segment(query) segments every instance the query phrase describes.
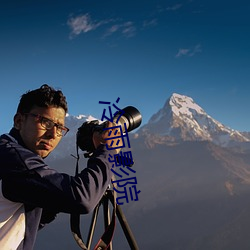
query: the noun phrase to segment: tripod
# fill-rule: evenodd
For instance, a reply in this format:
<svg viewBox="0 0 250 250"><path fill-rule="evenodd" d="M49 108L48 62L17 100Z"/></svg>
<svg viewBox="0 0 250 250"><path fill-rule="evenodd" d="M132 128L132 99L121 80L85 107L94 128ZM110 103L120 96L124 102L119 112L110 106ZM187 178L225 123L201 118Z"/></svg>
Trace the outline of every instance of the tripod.
<svg viewBox="0 0 250 250"><path fill-rule="evenodd" d="M112 240L116 222L116 216L118 217L119 221L127 240L131 250L139 250L135 239L130 228L121 208L116 202L116 198L114 194L114 190L108 188L100 201L96 206L93 212L92 218L86 245L83 241L81 234L80 227L80 214L70 214L70 225L73 236L80 248L86 250L90 250L94 233L95 228L96 226L97 218L100 206L103 205L103 209L104 223L106 230L97 244L94 248L94 250L112 250ZM77 175L79 166L78 167L79 156L78 149L78 145L76 145L77 151L77 158L73 154L72 156L77 159L76 170L75 174ZM113 210L112 219L110 217L109 201L113 206ZM85 158L89 158L90 153L84 154ZM112 176L111 180L114 180L114 176Z"/></svg>
<svg viewBox="0 0 250 250"><path fill-rule="evenodd" d="M80 215L71 215L71 229L74 237L76 241L81 248L86 250L90 250L95 229L99 210L100 206L103 205L104 224L106 230L105 232L97 244L94 249L97 250L104 250L102 249L113 250L112 244L112 240L116 222L115 223L116 216L117 216L126 238L129 245L132 250L139 250L135 239L130 228L123 212L120 206L116 203L114 194L114 190L107 189L105 193L102 198L93 211L92 218L86 245L83 243L79 227ZM109 201L113 206L113 210L112 219L110 216Z"/></svg>

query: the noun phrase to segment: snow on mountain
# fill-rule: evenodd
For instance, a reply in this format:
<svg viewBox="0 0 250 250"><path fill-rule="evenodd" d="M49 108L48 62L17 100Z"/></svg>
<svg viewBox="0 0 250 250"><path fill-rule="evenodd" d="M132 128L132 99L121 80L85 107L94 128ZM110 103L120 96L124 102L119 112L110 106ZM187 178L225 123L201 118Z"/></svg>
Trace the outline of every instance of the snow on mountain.
<svg viewBox="0 0 250 250"><path fill-rule="evenodd" d="M211 141L218 145L226 146L233 142L249 142L250 139L239 132L224 125L210 116L197 104L196 104L192 98L187 96L174 93L167 101L163 107L155 114L151 118L148 123L139 130L139 133L145 134L149 133L158 136L167 137L171 140L178 140L191 141L195 140L202 141Z"/></svg>
<svg viewBox="0 0 250 250"><path fill-rule="evenodd" d="M221 146L227 146L234 143L245 142L250 143L250 138L248 133L241 133L224 125L210 116L197 104L194 101L191 97L174 93L166 102L164 106L155 114L151 118L148 123L137 130L137 134L133 136L142 135L146 136L147 140L147 143L161 143L181 141L210 141ZM98 119L92 116L81 115L75 116L67 114L65 124L70 130L66 136L62 138L62 141L49 157L58 158L71 155L71 154L76 155L76 134L78 129L84 122Z"/></svg>
<svg viewBox="0 0 250 250"><path fill-rule="evenodd" d="M98 120L98 119L90 115L88 116L82 114L77 116L75 116L67 114L65 121L65 125L69 128L70 128L70 130L68 134L70 134L70 136L75 135L75 132L76 134L78 128L85 122L87 121Z"/></svg>

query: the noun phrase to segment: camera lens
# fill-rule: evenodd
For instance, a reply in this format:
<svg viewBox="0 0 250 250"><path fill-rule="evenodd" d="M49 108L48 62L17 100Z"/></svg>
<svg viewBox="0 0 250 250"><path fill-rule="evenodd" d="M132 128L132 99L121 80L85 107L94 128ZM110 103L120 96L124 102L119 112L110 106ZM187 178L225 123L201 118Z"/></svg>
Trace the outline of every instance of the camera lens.
<svg viewBox="0 0 250 250"><path fill-rule="evenodd" d="M123 109L115 115L114 120L115 123L118 118L118 124L122 126L123 130L124 133L125 131L124 123L125 125L126 123L127 131L128 132L129 132L135 129L140 126L142 119L142 117L140 113L135 107L131 106L127 106L127 107Z"/></svg>
<svg viewBox="0 0 250 250"><path fill-rule="evenodd" d="M83 151L91 152L84 157L89 157L90 153L92 153L95 149L92 138L93 136L93 132L96 131L102 132L105 128L105 123L100 124L98 120L94 120L92 121L84 122L80 128L79 126L76 136L76 142L78 147ZM142 117L140 113L135 107L129 106L120 111L116 113L116 114L113 119L113 122L120 126L121 126L123 133L132 131L133 130L140 126L142 119ZM125 130L125 125L123 124L126 124L126 128Z"/></svg>

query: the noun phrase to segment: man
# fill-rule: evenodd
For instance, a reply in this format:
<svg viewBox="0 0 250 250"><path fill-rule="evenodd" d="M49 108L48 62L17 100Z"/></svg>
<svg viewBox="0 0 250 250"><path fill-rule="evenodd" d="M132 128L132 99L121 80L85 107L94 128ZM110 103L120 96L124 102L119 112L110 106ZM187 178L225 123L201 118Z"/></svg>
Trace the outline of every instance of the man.
<svg viewBox="0 0 250 250"><path fill-rule="evenodd" d="M103 195L111 181L111 164L108 159L109 152L114 154L113 150L107 150L105 146L105 140L108 136L108 132L102 134L95 132L93 135L93 142L96 149L88 161L88 165L81 173L74 177L61 173L49 168L45 163L43 159L53 151L61 139L69 130L64 124L67 111L67 104L66 99L60 90L56 90L47 85L43 85L39 88L28 92L22 95L14 119L14 125L9 134L5 134L0 137L0 249L9 250L29 250L33 249L34 244L37 232L40 227L54 219L54 215L59 212L72 213L88 213L95 207ZM47 211L54 211L51 215Z"/></svg>

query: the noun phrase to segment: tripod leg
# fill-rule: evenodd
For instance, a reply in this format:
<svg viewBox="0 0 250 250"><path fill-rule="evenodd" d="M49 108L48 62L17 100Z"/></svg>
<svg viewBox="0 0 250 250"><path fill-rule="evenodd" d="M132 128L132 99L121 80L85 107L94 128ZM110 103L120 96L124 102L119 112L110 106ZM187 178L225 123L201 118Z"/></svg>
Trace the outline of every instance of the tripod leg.
<svg viewBox="0 0 250 250"><path fill-rule="evenodd" d="M91 228L90 226L87 242L87 248L88 250L90 249L93 237L96 224L98 212L100 207L100 202L95 208L93 212L91 223Z"/></svg>
<svg viewBox="0 0 250 250"><path fill-rule="evenodd" d="M110 213L109 204L108 205L109 200L108 199L104 199L103 204L103 209L104 223L105 229L110 225L110 221L111 221L110 217ZM107 250L112 250L112 242L111 240L109 247L108 246Z"/></svg>
<svg viewBox="0 0 250 250"><path fill-rule="evenodd" d="M119 220L121 226L128 242L131 249L132 250L139 250L139 248L134 237L132 232L126 219L124 214L123 213L121 208L119 204L118 206L116 203L116 213Z"/></svg>
<svg viewBox="0 0 250 250"><path fill-rule="evenodd" d="M112 193L111 190L108 194L109 199L111 202L113 206L116 210L116 214L120 223L121 226L125 235L129 245L131 249L132 250L139 250L139 248L134 237L129 225L122 210L120 205L117 204L115 200L114 191Z"/></svg>

